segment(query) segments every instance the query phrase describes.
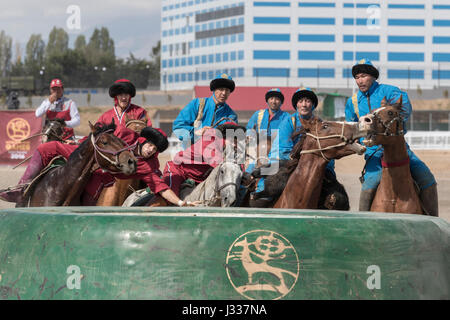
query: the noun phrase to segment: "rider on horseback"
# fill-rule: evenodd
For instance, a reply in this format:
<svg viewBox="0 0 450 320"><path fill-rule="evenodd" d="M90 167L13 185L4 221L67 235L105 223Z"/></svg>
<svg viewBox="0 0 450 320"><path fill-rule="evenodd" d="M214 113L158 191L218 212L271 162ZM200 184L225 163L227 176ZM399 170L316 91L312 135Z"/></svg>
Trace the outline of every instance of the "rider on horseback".
<svg viewBox="0 0 450 320"><path fill-rule="evenodd" d="M396 101L402 96L403 121L407 120L412 111L412 107L409 101L407 93L394 86L377 83L379 72L368 59L362 59L353 66L352 70L352 74L360 90L347 100L345 111L346 115L346 121L358 121L359 117L370 113L381 106L381 101L385 98L389 101ZM427 212L434 216L438 216L438 206L436 181L433 175L427 166L407 147L408 153L410 160L411 176L420 188L420 198ZM381 159L383 155L383 149L379 146L367 147L365 157L366 162L359 205L359 211L370 211L371 205L381 178L382 170Z"/></svg>
<svg viewBox="0 0 450 320"><path fill-rule="evenodd" d="M226 101L235 88L235 84L231 77L226 74L221 74L210 82L210 89L213 93L211 97L207 98L198 98L194 99L182 109L173 124L173 133L183 142L183 150L199 139L200 136L209 128L213 127L216 122L220 119L225 119L220 122L233 121L237 123L237 115L226 102Z"/></svg>
<svg viewBox="0 0 450 320"><path fill-rule="evenodd" d="M63 96L64 92L63 82L59 79L53 79L50 84L50 96L45 100L41 104L36 110L35 113L36 117L41 117L45 115L47 120L53 120L58 118L64 120L66 127L64 128L65 134L62 138L64 140L74 137L74 132L73 128L78 126L80 123L80 116L78 112L77 107L74 101L68 98Z"/></svg>
<svg viewBox="0 0 450 320"><path fill-rule="evenodd" d="M207 128L199 140L185 150L176 154L173 161L167 161L163 174L164 180L178 196L180 192L180 186L185 180L190 179L197 183L204 181L215 168L224 161L224 149L227 145L229 139L225 139L232 129L234 133L238 134L237 130L242 130L243 137L246 129L233 122L225 122L217 127L217 129L211 128Z"/></svg>
<svg viewBox="0 0 450 320"><path fill-rule="evenodd" d="M106 123L111 123L113 119L117 126L125 125L126 118L137 120L145 119L147 116L147 111L141 107L131 103L131 99L136 96L136 88L128 79L118 79L109 89L109 93L110 97L114 98L114 107L100 116L97 122ZM147 126L152 126L151 120L148 118Z"/></svg>
<svg viewBox="0 0 450 320"><path fill-rule="evenodd" d="M300 88L292 95L292 105L296 112L290 117L285 118L279 126L278 138L274 140L272 147L268 156L270 163L285 161L290 159L290 154L295 144L299 141L300 137L299 134L293 141L292 136L295 132L299 131L302 126L300 119L309 119L314 117L313 112L318 104L318 99L315 93L310 88ZM253 197L255 207L256 206L267 206L274 200L271 198L260 198L257 200ZM262 176L258 183L257 188L253 195L254 196L263 191L265 180ZM327 169L334 177L334 160L332 160L327 164ZM258 167L251 175L255 177L260 177L261 173L260 169Z"/></svg>

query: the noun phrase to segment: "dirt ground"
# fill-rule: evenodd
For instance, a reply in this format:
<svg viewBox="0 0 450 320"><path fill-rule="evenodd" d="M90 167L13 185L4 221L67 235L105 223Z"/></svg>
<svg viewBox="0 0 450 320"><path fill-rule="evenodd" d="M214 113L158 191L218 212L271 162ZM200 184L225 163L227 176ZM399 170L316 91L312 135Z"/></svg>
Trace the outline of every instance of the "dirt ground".
<svg viewBox="0 0 450 320"><path fill-rule="evenodd" d="M430 168L437 180L438 184L438 190L440 217L450 222L450 151L433 151L430 150L426 151L414 151ZM354 155L336 161L336 172L339 180L345 187L350 198L350 202L351 210L357 211L358 207L360 187L359 177L364 164L363 157ZM9 166L0 166L0 189L16 184L19 180L25 169L24 165L14 170ZM14 204L6 202L0 200L0 209L10 208L14 207ZM160 156L161 167L164 168L165 163L170 157L164 154Z"/></svg>

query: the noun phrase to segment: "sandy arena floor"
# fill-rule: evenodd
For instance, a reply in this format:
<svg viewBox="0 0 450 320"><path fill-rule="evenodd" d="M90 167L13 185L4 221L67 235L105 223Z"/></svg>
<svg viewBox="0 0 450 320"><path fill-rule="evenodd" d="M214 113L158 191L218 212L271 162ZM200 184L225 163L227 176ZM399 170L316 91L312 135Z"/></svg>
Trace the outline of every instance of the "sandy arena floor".
<svg viewBox="0 0 450 320"><path fill-rule="evenodd" d="M436 178L438 183L439 205L440 217L450 222L450 151L443 151L431 150L429 151L416 151L416 154L429 166ZM364 164L363 158L359 156L353 155L336 161L336 171L339 181L344 184L350 199L351 210L358 210L358 206L360 187L359 177ZM19 180L25 169L25 165L13 170L7 166L0 166L0 189L16 184ZM13 208L15 204L6 202L0 200L0 209L9 208ZM167 156L163 156L159 159L163 170L165 161L169 160Z"/></svg>

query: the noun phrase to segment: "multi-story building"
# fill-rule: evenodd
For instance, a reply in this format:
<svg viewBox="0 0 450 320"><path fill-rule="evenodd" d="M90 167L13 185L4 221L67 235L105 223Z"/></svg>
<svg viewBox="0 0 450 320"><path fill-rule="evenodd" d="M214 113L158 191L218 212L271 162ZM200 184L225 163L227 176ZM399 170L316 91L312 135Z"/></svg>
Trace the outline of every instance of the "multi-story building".
<svg viewBox="0 0 450 320"><path fill-rule="evenodd" d="M355 85L351 75L351 66L360 58L369 58L380 70L380 81L396 85L406 89L426 89L450 85L450 1L426 0L410 0L406 2L399 0L335 0L284 1L228 0L162 0L161 57L161 88L166 90L189 89L196 85L206 86L217 73L226 72L236 79L239 86L281 86L285 87L304 86L315 88L351 88Z"/></svg>

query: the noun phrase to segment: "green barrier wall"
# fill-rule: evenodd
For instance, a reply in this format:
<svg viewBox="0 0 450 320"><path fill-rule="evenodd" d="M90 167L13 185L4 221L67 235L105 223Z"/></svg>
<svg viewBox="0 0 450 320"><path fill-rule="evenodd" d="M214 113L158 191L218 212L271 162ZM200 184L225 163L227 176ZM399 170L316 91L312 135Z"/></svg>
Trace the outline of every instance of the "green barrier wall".
<svg viewBox="0 0 450 320"><path fill-rule="evenodd" d="M284 210L169 208L151 210L147 208L57 208L12 209L0 211L0 299L450 299L450 224L439 218L399 214L345 213L303 210Z"/></svg>

